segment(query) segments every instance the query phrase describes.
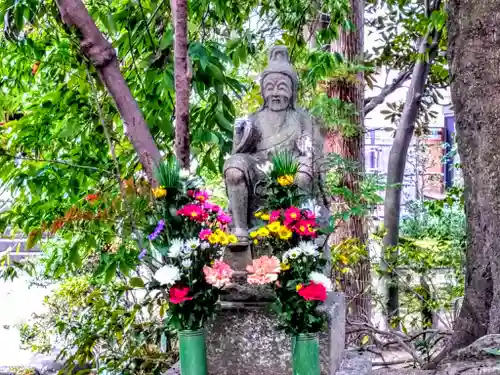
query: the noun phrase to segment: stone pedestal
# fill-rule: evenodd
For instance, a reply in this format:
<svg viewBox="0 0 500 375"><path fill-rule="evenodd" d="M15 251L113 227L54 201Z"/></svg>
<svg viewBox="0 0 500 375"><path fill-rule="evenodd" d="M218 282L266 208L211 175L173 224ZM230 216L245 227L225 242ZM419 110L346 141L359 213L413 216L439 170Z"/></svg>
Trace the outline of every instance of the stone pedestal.
<svg viewBox="0 0 500 375"><path fill-rule="evenodd" d="M207 327L207 350L209 375L288 375L292 374L291 363L291 339L283 332L276 329L277 321L273 314L268 311L268 304L261 302L222 302L222 309L212 324ZM329 316L329 331L324 333L320 334L320 354L322 375L334 375L340 365L344 351L345 329L345 303L343 294L331 293L324 306Z"/></svg>

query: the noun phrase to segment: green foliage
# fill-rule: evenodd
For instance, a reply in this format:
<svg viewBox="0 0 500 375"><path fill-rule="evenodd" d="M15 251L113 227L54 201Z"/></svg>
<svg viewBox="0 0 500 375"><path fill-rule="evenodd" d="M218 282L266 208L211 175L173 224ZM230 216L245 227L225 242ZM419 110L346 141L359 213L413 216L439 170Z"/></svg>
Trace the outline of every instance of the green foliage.
<svg viewBox="0 0 500 375"><path fill-rule="evenodd" d="M299 168L299 164L291 152L284 150L286 151L280 151L274 154L271 159L272 167L270 174L271 178L277 179L279 177L288 175L295 176Z"/></svg>
<svg viewBox="0 0 500 375"><path fill-rule="evenodd" d="M389 71L411 72L416 62L429 57L428 50L423 56L418 50L422 38L429 35L432 30L440 30L442 35L438 42L436 58L431 66L424 93L422 97L416 129L418 135L426 132L430 122L436 118L437 114L430 110L430 105L439 103L444 99L440 91L449 84L448 65L446 59L447 37L446 24L447 14L443 1L439 9L426 9L426 3L433 7L434 1L424 2L409 0L367 0L365 7L365 18L367 26L371 28L377 36L377 41L370 46L369 53L366 58L371 66ZM386 119L396 122L400 116L404 103L400 102L388 103L388 109L380 112L386 115Z"/></svg>
<svg viewBox="0 0 500 375"><path fill-rule="evenodd" d="M361 131L358 124L354 123L353 120L358 114L353 103L344 102L337 98L330 98L325 94L320 94L313 99L311 106L311 113L321 119L327 130L339 131L346 138L358 136Z"/></svg>
<svg viewBox="0 0 500 375"><path fill-rule="evenodd" d="M150 291L138 302L133 287L122 282L116 282L107 286L100 286L93 284L87 275L65 279L45 300L46 312L35 317L33 324L22 326L21 331L21 341L24 347L39 352L47 352L56 344L62 347L60 358L66 362L65 372L72 371L75 367L84 368L88 366L96 372L139 374L160 374L170 367L176 359L171 336L157 314L163 315L161 299L159 304L151 303Z"/></svg>
<svg viewBox="0 0 500 375"><path fill-rule="evenodd" d="M383 201L379 194L386 187L380 175L368 174L361 171L359 163L342 157L341 155L334 153L330 153L327 158L326 165L328 172L326 178L326 188L329 194L334 198L335 202L340 202L336 206L337 208L331 217L330 228L333 231L336 226L337 220L347 221L351 217L359 217L367 215L375 206L382 203ZM351 181L362 181L355 186Z"/></svg>
<svg viewBox="0 0 500 375"><path fill-rule="evenodd" d="M404 285L402 299L402 315L399 323L405 321L422 327L422 322L415 316L416 312L422 316L424 327L432 322L432 312L441 310L450 311L455 300L464 294L464 269L466 242L466 223L464 209L460 202L461 189L453 188L444 200L440 201L415 202L409 206L409 215L403 218L400 225L400 242L398 248L398 257L386 258L395 260L388 266L396 270L399 283ZM422 351L430 343L425 342ZM416 322L408 321L411 316Z"/></svg>

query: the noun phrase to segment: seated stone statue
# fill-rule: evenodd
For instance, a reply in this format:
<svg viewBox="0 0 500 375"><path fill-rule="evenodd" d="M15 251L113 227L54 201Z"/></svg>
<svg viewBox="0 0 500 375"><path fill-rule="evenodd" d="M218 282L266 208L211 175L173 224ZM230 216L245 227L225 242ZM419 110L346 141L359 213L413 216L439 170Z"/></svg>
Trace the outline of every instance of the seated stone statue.
<svg viewBox="0 0 500 375"><path fill-rule="evenodd" d="M273 153L280 150L288 150L296 156L300 164L295 180L296 184L303 189L311 190L316 176L320 175L317 161L322 158L324 139L320 130L311 116L296 106L297 92L299 82L297 74L291 65L287 48L283 46L275 46L269 52L269 65L264 71L261 78L261 94L264 100L264 104L260 110L249 116L248 120L235 128L233 150L232 154L226 161L224 167L224 175L234 226L233 232L238 238L241 244L247 244L249 224L256 206L255 187L263 177L263 173L258 167L269 161Z"/></svg>

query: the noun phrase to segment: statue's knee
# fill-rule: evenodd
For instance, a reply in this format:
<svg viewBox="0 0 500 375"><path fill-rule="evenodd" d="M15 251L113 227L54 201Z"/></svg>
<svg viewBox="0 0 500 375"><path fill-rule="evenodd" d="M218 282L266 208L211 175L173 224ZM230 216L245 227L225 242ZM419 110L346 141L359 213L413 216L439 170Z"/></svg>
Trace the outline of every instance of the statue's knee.
<svg viewBox="0 0 500 375"><path fill-rule="evenodd" d="M226 170L225 175L226 182L231 185L237 185L245 182L245 178L244 174L241 170L234 168L230 168Z"/></svg>

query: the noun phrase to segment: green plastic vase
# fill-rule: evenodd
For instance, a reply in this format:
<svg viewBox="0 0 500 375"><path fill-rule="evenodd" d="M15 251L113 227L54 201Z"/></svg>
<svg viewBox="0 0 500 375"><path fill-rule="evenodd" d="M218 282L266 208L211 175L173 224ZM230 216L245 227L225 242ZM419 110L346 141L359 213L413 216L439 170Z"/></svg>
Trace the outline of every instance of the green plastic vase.
<svg viewBox="0 0 500 375"><path fill-rule="evenodd" d="M206 353L205 332L203 328L198 330L187 330L179 331L180 361L181 375L207 375L207 362Z"/></svg>
<svg viewBox="0 0 500 375"><path fill-rule="evenodd" d="M318 336L317 334L300 334L292 337L292 359L293 375L320 375L319 343Z"/></svg>

